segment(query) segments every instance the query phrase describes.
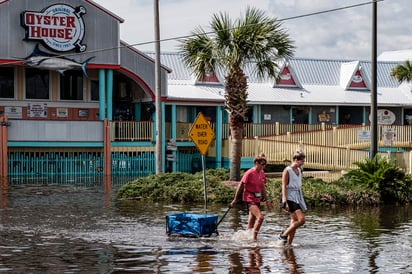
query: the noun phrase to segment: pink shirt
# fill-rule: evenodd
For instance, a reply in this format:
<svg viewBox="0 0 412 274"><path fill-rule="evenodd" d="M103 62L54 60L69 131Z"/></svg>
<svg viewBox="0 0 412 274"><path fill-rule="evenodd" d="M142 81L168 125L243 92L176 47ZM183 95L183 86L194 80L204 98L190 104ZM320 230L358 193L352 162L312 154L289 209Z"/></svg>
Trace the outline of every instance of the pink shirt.
<svg viewBox="0 0 412 274"><path fill-rule="evenodd" d="M265 174L263 170L257 171L256 172L255 168L250 168L252 169L247 170L243 176L241 181L244 185L244 189L242 197L243 202L251 202L260 203L260 201L262 197L262 192L263 188L267 181L266 180ZM256 197L255 193L260 193L261 197Z"/></svg>

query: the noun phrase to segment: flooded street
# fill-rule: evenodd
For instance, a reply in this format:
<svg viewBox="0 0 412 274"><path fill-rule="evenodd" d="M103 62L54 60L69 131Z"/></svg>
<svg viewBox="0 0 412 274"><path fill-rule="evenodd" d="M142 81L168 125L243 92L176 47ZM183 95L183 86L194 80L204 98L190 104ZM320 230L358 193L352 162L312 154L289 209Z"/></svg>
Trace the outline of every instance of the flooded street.
<svg viewBox="0 0 412 274"><path fill-rule="evenodd" d="M276 209L272 212L265 212L266 217L257 243L240 239L248 217L242 207L231 209L218 228L219 234L210 237L194 238L172 237L167 235L165 216L172 213L185 212L204 213L203 204L193 205L152 204L136 201L115 202L116 187L108 187L98 184L89 186L47 185L11 185L1 190L0 211L0 272L5 273L412 273L412 207L387 207L350 210L308 210L306 224L298 231L292 248L285 249L277 242L277 235L289 223L288 215ZM209 213L218 214L220 219L228 208L209 204Z"/></svg>

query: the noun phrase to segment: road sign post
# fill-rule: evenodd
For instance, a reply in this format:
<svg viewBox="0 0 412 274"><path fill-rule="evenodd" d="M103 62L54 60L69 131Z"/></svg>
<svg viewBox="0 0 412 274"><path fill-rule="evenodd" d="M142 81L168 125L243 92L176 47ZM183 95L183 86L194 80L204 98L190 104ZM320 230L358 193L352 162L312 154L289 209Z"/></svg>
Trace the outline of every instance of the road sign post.
<svg viewBox="0 0 412 274"><path fill-rule="evenodd" d="M202 168L203 172L204 194L205 203L204 208L205 214L207 214L207 192L205 156L209 147L215 136L214 132L209 123L205 118L200 111L189 132L189 136L196 146L202 155Z"/></svg>

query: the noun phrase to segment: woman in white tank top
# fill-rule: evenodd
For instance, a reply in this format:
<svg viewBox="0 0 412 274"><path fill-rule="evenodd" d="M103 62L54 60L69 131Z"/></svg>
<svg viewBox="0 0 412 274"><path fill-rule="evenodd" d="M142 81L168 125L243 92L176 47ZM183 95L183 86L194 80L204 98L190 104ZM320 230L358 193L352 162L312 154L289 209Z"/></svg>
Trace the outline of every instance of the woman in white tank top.
<svg viewBox="0 0 412 274"><path fill-rule="evenodd" d="M302 184L302 174L301 167L304 163L305 159L305 154L300 151L296 151L293 157L291 165L285 168L282 174L282 208L289 212L290 216L290 223L289 227L280 234L279 239L291 246L295 235L296 230L305 223L305 216L303 212L307 210L303 195L301 190Z"/></svg>

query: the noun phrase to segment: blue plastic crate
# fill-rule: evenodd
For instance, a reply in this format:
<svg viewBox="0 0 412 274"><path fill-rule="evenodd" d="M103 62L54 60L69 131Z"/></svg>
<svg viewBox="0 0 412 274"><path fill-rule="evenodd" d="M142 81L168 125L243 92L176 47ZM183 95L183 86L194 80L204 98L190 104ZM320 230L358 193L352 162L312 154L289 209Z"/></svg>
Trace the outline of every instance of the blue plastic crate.
<svg viewBox="0 0 412 274"><path fill-rule="evenodd" d="M217 233L217 223L218 215L214 214L205 214L183 213L179 213L175 214L170 214L166 216L166 234L171 235L194 236L209 236L214 233L218 234Z"/></svg>

